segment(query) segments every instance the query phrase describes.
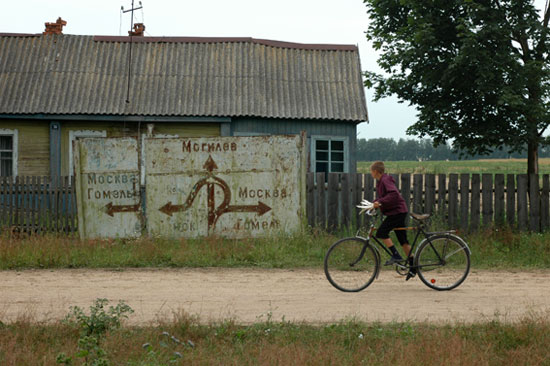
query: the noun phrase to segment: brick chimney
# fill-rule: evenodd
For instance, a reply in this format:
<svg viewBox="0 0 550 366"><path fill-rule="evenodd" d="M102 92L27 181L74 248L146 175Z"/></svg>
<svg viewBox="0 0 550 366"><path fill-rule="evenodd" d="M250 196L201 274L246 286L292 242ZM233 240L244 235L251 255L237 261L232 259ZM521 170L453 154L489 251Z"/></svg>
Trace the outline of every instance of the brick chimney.
<svg viewBox="0 0 550 366"><path fill-rule="evenodd" d="M144 36L145 26L143 23L135 23L134 25L134 29L133 31L129 31L129 36L137 36L142 37Z"/></svg>
<svg viewBox="0 0 550 366"><path fill-rule="evenodd" d="M45 30L43 33L44 35L51 34L61 35L62 34L62 28L68 23L65 21L61 19L63 18L59 17L55 23L46 22L45 25Z"/></svg>

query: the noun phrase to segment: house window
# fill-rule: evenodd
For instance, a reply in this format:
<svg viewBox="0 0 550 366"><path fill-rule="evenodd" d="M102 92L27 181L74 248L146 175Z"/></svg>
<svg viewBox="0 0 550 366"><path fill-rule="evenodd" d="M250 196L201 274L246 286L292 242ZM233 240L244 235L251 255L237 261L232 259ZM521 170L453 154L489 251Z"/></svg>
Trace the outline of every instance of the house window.
<svg viewBox="0 0 550 366"><path fill-rule="evenodd" d="M107 135L105 130L100 131L84 130L77 130L73 131L69 131L69 175L72 176L74 175L73 149L73 143L77 138L96 137L106 137Z"/></svg>
<svg viewBox="0 0 550 366"><path fill-rule="evenodd" d="M0 177L9 177L17 175L17 138L18 140L17 130L12 130L0 129Z"/></svg>
<svg viewBox="0 0 550 366"><path fill-rule="evenodd" d="M348 161L347 163L348 149L347 138L323 137L317 137L313 136L311 143L311 163L313 172L336 173L343 173L348 172Z"/></svg>

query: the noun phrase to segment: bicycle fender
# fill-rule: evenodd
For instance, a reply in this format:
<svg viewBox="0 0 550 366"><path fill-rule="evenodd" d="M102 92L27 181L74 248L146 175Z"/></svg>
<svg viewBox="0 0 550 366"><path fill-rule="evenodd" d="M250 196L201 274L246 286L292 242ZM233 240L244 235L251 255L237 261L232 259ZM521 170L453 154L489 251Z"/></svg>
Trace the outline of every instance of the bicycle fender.
<svg viewBox="0 0 550 366"><path fill-rule="evenodd" d="M472 254L468 244L467 245L466 241L457 235L453 234L447 234L450 236L459 241L463 244L464 244L467 249L469 254L471 255Z"/></svg>

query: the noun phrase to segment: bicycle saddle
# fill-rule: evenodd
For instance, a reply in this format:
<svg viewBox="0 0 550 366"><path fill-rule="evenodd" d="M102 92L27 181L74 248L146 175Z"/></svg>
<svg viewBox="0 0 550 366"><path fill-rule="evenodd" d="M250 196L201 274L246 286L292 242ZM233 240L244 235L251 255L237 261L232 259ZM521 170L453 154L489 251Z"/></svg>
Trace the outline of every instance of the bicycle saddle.
<svg viewBox="0 0 550 366"><path fill-rule="evenodd" d="M428 219L430 216L430 214L415 214L417 213L410 212L410 216L417 220L422 221Z"/></svg>

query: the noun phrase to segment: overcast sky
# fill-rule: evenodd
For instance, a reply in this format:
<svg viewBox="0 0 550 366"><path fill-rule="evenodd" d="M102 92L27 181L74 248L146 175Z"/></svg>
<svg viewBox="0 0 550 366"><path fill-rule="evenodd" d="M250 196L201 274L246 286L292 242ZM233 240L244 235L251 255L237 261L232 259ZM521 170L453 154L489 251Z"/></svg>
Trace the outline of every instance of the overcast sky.
<svg viewBox="0 0 550 366"><path fill-rule="evenodd" d="M143 9L135 12L135 20L146 24L146 36L194 36L249 37L304 43L354 44L359 46L363 70L379 71L376 62L376 55L365 38L364 32L367 28L368 20L365 6L361 0L194 0L173 1L164 0L142 0ZM67 21L64 34L99 35L126 35L130 27L130 14L121 14L121 6L128 10L131 6L131 0L37 0L3 1L0 13L0 32L19 33L43 33L45 21L54 22L59 16ZM363 123L358 126L358 138L388 137L401 138L406 137L406 128L416 121L416 111L406 104L398 103L396 98L387 98L376 103L372 101L372 92L366 90L370 123ZM544 6L544 0L536 0L537 4Z"/></svg>

